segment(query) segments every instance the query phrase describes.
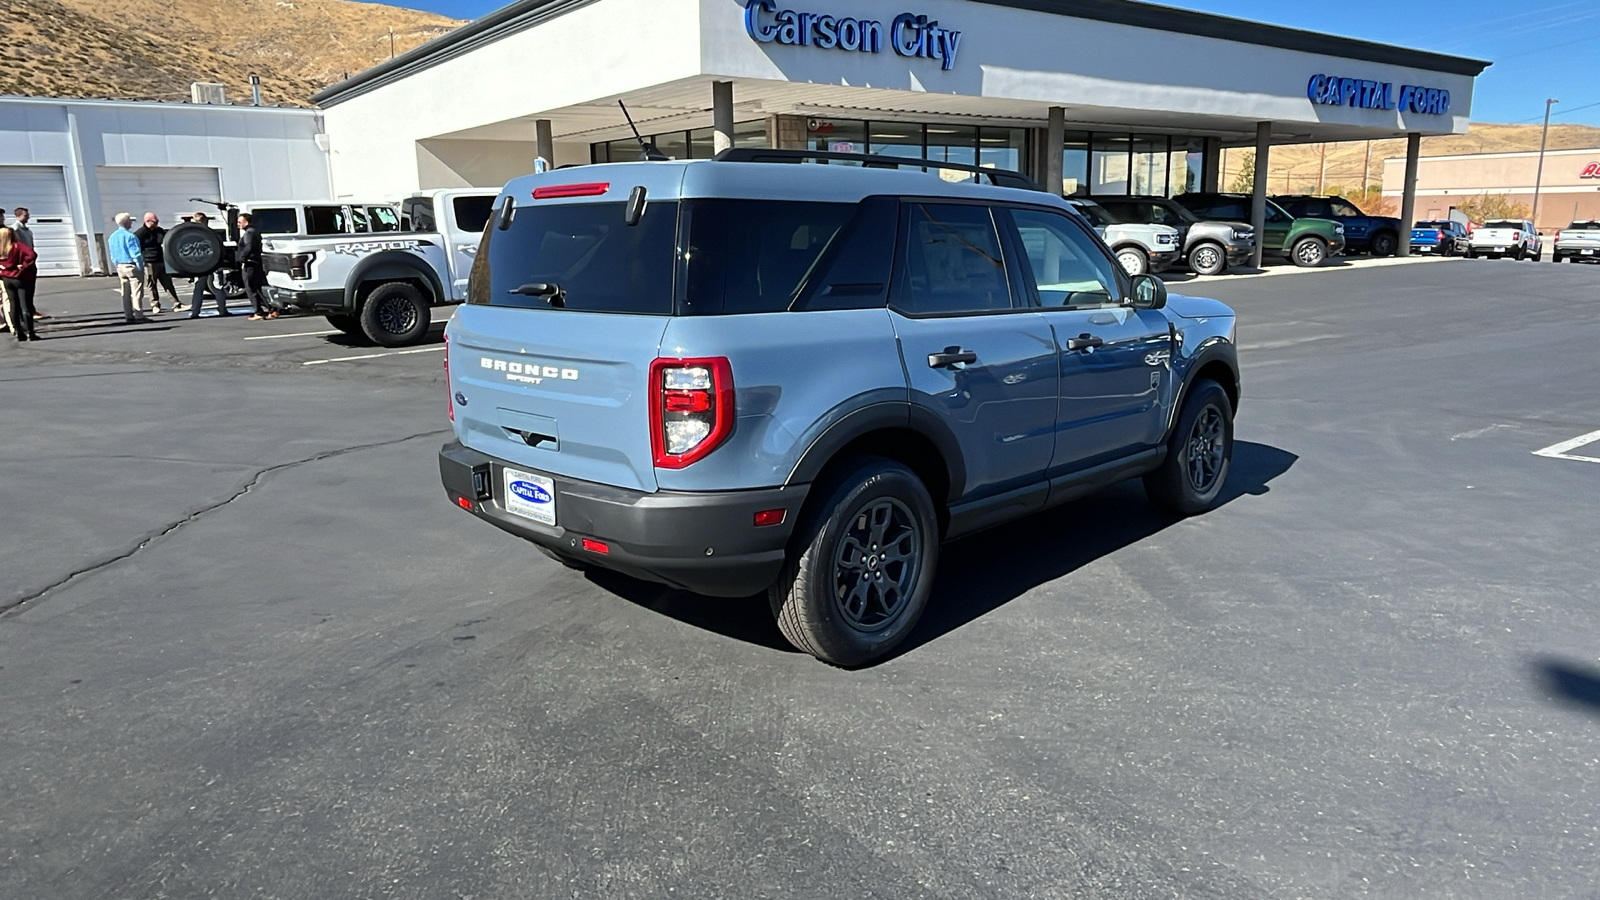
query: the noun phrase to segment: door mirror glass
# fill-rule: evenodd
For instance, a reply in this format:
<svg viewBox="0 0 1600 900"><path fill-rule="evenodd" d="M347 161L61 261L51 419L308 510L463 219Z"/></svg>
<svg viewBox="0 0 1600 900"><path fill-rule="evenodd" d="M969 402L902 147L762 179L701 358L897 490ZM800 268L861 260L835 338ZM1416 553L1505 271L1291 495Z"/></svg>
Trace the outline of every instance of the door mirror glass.
<svg viewBox="0 0 1600 900"><path fill-rule="evenodd" d="M1133 276L1131 288L1131 305L1137 309L1159 310L1166 306L1168 297L1164 282L1152 274Z"/></svg>

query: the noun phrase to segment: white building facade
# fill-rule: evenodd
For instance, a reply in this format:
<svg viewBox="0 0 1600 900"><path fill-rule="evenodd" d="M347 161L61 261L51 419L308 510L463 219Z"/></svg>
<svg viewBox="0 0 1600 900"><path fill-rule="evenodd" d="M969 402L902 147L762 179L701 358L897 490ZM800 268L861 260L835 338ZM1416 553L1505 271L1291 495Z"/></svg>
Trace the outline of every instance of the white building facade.
<svg viewBox="0 0 1600 900"><path fill-rule="evenodd" d="M72 275L105 270L104 236L115 228L111 218L118 212L155 212L168 224L201 207L190 198L244 202L269 199L319 200L333 197L322 115L317 110L146 102L0 98L0 204L9 222L16 206L30 209L42 274Z"/></svg>
<svg viewBox="0 0 1600 900"><path fill-rule="evenodd" d="M711 156L719 147L748 145L899 154L1014 168L1068 194L1170 194L1214 187L1222 147L1254 147L1263 173L1270 145L1458 133L1467 129L1474 83L1485 62L1121 0L522 0L317 95L326 119L336 195L351 195L458 186L495 186L532 170L537 156L557 166L639 157L618 101L624 102L641 131L672 157Z"/></svg>

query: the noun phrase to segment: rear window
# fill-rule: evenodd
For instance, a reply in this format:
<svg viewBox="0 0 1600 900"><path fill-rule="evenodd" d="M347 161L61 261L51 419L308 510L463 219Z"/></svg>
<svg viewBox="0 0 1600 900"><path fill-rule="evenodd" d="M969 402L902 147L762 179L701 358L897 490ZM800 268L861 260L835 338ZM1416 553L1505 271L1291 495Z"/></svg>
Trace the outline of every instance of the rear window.
<svg viewBox="0 0 1600 900"><path fill-rule="evenodd" d="M1493 220L1486 223L1484 227L1491 229L1522 229L1523 223L1519 221L1505 220Z"/></svg>
<svg viewBox="0 0 1600 900"><path fill-rule="evenodd" d="M1568 226L1568 230L1600 230L1600 221L1584 220L1586 221L1576 221Z"/></svg>
<svg viewBox="0 0 1600 900"><path fill-rule="evenodd" d="M1424 221L1415 223L1414 228L1421 229L1448 229L1451 224L1441 221Z"/></svg>
<svg viewBox="0 0 1600 900"><path fill-rule="evenodd" d="M495 197L491 196L455 197L452 202L452 209L458 230L473 232L481 232L485 229L494 205ZM428 228L434 227L430 220Z"/></svg>
<svg viewBox="0 0 1600 900"><path fill-rule="evenodd" d="M296 208L260 208L251 211L252 223L263 235L286 234L296 234L300 230Z"/></svg>
<svg viewBox="0 0 1600 900"><path fill-rule="evenodd" d="M487 271L474 271L470 302L475 304L540 309L551 307L549 299L517 292L522 287L537 284L553 285L561 290L565 309L596 312L659 315L671 315L674 304L674 275L678 221L678 203L651 201L637 225L629 226L624 221L624 203L539 204L518 207L507 231L488 228L477 260L488 259Z"/></svg>

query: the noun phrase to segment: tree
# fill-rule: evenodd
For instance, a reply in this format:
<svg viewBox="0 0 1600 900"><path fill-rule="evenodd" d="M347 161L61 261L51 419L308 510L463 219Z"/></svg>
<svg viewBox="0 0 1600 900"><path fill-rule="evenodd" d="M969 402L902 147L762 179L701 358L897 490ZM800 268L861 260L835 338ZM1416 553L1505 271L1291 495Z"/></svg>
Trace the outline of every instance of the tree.
<svg viewBox="0 0 1600 900"><path fill-rule="evenodd" d="M1242 154L1242 168L1235 176L1229 187L1229 191L1237 193L1253 193L1254 185L1255 153L1251 152Z"/></svg>
<svg viewBox="0 0 1600 900"><path fill-rule="evenodd" d="M1492 219L1510 219L1514 220L1530 218L1531 210L1527 205L1519 202L1512 201L1507 194L1492 194L1484 193L1455 204L1458 209L1467 215L1472 222L1480 224Z"/></svg>

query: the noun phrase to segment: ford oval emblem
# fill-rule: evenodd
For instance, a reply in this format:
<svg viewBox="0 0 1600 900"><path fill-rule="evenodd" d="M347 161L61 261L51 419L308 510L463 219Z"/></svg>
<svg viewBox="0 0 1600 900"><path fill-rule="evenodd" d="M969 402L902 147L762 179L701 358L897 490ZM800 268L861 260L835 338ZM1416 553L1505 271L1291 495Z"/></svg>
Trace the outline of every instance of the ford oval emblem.
<svg viewBox="0 0 1600 900"><path fill-rule="evenodd" d="M466 395L461 392L457 392L454 396L455 402L459 405L464 406L468 405L468 401Z"/></svg>
<svg viewBox="0 0 1600 900"><path fill-rule="evenodd" d="M510 488L512 492L525 501L537 504L546 504L551 503L553 499L550 493L542 487L529 482L517 480L511 483Z"/></svg>

